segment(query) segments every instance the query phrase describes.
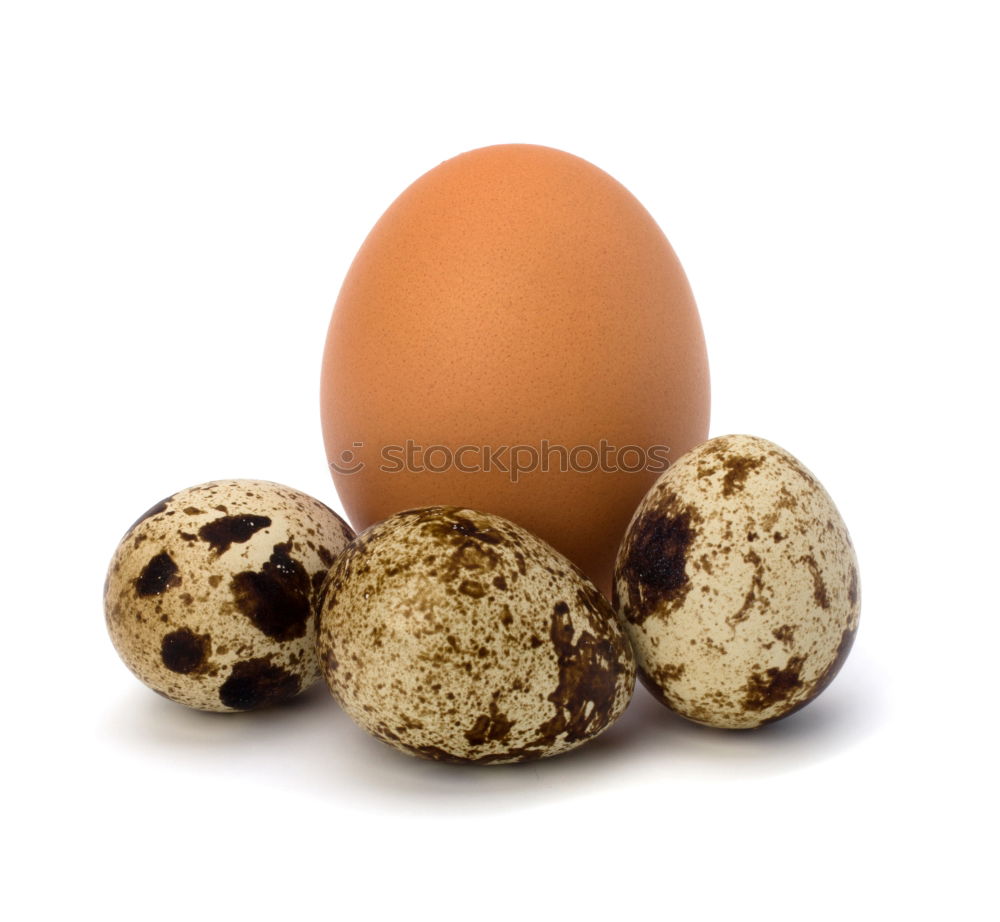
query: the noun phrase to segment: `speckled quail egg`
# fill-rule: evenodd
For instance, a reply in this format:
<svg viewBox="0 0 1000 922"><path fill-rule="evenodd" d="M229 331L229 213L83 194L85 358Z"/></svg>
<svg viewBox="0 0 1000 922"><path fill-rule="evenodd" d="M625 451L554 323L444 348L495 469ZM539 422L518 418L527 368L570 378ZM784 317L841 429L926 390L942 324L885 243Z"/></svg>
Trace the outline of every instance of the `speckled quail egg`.
<svg viewBox="0 0 1000 922"><path fill-rule="evenodd" d="M339 516L315 498L280 484L254 480L230 480L205 483L174 494L147 511L124 535L111 561L104 590L105 619L114 647L130 670L147 686L178 703L209 711L243 711L280 702L302 692L320 676L315 653L316 603L320 586L336 557L355 535Z"/></svg>
<svg viewBox="0 0 1000 922"><path fill-rule="evenodd" d="M431 507L399 513L362 533L332 567L320 601L319 655L327 683L349 716L376 737L409 754L451 762L502 763L541 758L567 751L597 736L617 719L631 698L635 679L634 655L608 602L573 564L534 535L498 516L455 507Z"/></svg>
<svg viewBox="0 0 1000 922"><path fill-rule="evenodd" d="M613 600L633 644L643 682L665 705L691 720L721 728L753 728L791 714L813 700L833 680L851 649L858 623L860 607L858 564L846 527L825 488L795 457L769 441L744 434L713 438L683 456L662 475L638 507L617 556Z"/></svg>

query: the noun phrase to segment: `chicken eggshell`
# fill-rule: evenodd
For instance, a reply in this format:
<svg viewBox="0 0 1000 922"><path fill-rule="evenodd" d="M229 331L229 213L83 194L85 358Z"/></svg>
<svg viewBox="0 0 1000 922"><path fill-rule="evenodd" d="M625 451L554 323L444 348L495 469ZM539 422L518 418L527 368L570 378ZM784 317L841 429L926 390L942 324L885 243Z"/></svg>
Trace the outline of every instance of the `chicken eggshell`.
<svg viewBox="0 0 1000 922"><path fill-rule="evenodd" d="M608 594L616 549L633 510L668 462L708 437L709 370L700 320L685 273L666 237L640 202L614 178L583 159L552 148L514 143L474 150L447 160L418 179L395 200L366 238L344 281L331 319L323 362L322 417L328 462L347 516L359 531L403 509L440 504L460 505L500 514L541 537L580 566Z"/></svg>

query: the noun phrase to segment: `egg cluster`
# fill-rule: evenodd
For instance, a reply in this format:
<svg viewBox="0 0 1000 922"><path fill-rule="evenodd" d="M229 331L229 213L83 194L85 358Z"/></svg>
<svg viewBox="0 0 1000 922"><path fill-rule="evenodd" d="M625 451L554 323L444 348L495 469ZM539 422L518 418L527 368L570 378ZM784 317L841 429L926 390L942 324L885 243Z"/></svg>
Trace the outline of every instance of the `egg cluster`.
<svg viewBox="0 0 1000 922"><path fill-rule="evenodd" d="M752 728L790 714L815 698L830 683L848 654L857 628L860 598L857 563L846 528L825 490L805 467L775 444L745 435L709 440L685 456L656 482L636 511L619 550L611 604L573 563L525 529L499 516L459 507L426 507L400 512L355 537L348 525L322 503L289 488L260 481L215 482L184 490L151 508L126 534L112 559L105 590L106 625L123 660L144 683L174 701L212 711L247 710L284 701L304 689L322 672L334 696L353 719L373 735L406 753L445 761L490 764L551 756L579 746L606 730L626 710L637 674L661 702L689 719L716 727Z"/></svg>
<svg viewBox="0 0 1000 922"><path fill-rule="evenodd" d="M322 501L267 480L214 481L181 491L155 505L126 532L112 558L103 594L107 629L122 660L151 689L181 704L208 711L246 711L286 702L320 677L355 723L402 753L448 762L494 764L548 757L579 747L614 725L631 700L637 676L664 706L692 721L718 728L753 729L798 711L828 687L851 650L861 609L858 565L848 531L823 485L793 455L767 440L738 434L707 440L708 380L700 322L679 262L651 218L622 186L586 162L546 148L512 145L465 154L436 168L408 189L377 224L349 272L330 326L323 372L323 423L334 481L358 534ZM511 479L489 445L536 437L561 439L566 453L617 443L617 467L527 467ZM415 435L449 458L491 458L501 470L459 465L446 473L409 464L390 471L376 464ZM653 458L675 448L666 469L621 460Z"/></svg>

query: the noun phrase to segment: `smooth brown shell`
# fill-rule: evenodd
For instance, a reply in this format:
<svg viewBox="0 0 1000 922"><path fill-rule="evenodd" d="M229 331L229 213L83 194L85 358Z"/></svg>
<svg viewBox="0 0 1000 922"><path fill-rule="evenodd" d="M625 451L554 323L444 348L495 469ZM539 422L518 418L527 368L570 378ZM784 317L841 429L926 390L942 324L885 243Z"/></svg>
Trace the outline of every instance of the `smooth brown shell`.
<svg viewBox="0 0 1000 922"><path fill-rule="evenodd" d="M332 316L324 353L321 402L327 457L345 511L358 532L403 509L449 503L492 512L519 523L574 561L608 595L615 552L633 510L668 462L708 437L709 366L698 312L683 269L666 237L640 202L608 174L578 157L546 147L513 144L473 150L448 160L418 179L396 199L370 232L346 276Z"/></svg>

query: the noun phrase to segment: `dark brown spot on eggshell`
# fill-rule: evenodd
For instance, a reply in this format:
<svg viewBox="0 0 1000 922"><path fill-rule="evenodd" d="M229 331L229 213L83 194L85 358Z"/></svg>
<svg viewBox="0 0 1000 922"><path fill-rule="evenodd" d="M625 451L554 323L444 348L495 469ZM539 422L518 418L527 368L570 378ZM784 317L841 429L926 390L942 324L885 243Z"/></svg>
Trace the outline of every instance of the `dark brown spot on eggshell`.
<svg viewBox="0 0 1000 922"><path fill-rule="evenodd" d="M237 710L250 710L279 703L295 696L299 692L301 685L300 677L272 664L269 656L236 663L229 676L219 689L219 699L225 707Z"/></svg>
<svg viewBox="0 0 1000 922"><path fill-rule="evenodd" d="M174 498L172 494L151 507L136 520L129 528L126 533L126 537L142 523L149 519L158 515L165 511L169 503Z"/></svg>
<svg viewBox="0 0 1000 922"><path fill-rule="evenodd" d="M199 530L198 534L201 539L209 543L217 556L221 555L229 549L233 543L244 543L259 531L270 526L272 522L270 517L255 515L226 515L203 525Z"/></svg>
<svg viewBox="0 0 1000 922"><path fill-rule="evenodd" d="M384 732L375 734L413 755L430 760L453 764L465 764L477 760L457 756L440 747L430 744L416 746L399 741L398 735Z"/></svg>
<svg viewBox="0 0 1000 922"><path fill-rule="evenodd" d="M486 588L479 582L474 580L466 579L459 584L458 591L473 598L482 598L486 593Z"/></svg>
<svg viewBox="0 0 1000 922"><path fill-rule="evenodd" d="M282 641L304 636L311 612L309 600L311 587L309 578L301 563L290 556L291 542L274 545L272 555L259 571L238 572L232 579L231 588L235 605L258 629L271 638Z"/></svg>
<svg viewBox="0 0 1000 922"><path fill-rule="evenodd" d="M168 552L164 551L150 559L135 582L136 594L141 597L147 597L160 595L170 589L180 585L182 581L177 565Z"/></svg>
<svg viewBox="0 0 1000 922"><path fill-rule="evenodd" d="M687 552L695 536L694 517L692 508L680 506L675 497L669 496L657 508L648 512L634 524L630 531L627 553L620 574L629 589L625 614L631 623L640 624L655 611L665 614L682 603L689 587L689 580L686 572Z"/></svg>
<svg viewBox="0 0 1000 922"><path fill-rule="evenodd" d="M795 629L792 625L786 624L772 630L772 634L777 640L786 645L792 644L794 637Z"/></svg>
<svg viewBox="0 0 1000 922"><path fill-rule="evenodd" d="M686 664L682 663L678 665L668 663L661 667L659 671L665 679L672 681L679 679L683 676L686 669Z"/></svg>
<svg viewBox="0 0 1000 922"><path fill-rule="evenodd" d="M743 490L749 474L762 466L764 462L764 458L744 456L730 456L724 460L723 465L726 471L722 483L722 496L728 497Z"/></svg>
<svg viewBox="0 0 1000 922"><path fill-rule="evenodd" d="M471 746L480 746L489 741L505 741L513 724L504 714L499 712L495 702L491 702L490 713L481 715L472 727L464 733Z"/></svg>
<svg viewBox="0 0 1000 922"><path fill-rule="evenodd" d="M835 657L824 671L811 685L806 693L792 707L767 719L762 723L766 724L790 715L805 707L830 685L845 663L852 648L856 637L856 629L847 629L842 634Z"/></svg>
<svg viewBox="0 0 1000 922"><path fill-rule="evenodd" d="M164 636L161 645L161 658L165 667L176 673L185 674L194 672L203 666L208 655L210 644L210 636L197 634L187 628L181 628Z"/></svg>
<svg viewBox="0 0 1000 922"><path fill-rule="evenodd" d="M751 675L745 688L746 693L742 703L744 710L753 711L763 711L787 699L804 686L799 674L806 659L801 656L791 657L784 668L772 667L761 673L755 673Z"/></svg>
<svg viewBox="0 0 1000 922"><path fill-rule="evenodd" d="M495 529L478 525L466 517L460 514L452 513L444 523L436 523L435 527L439 534L443 531L452 531L463 536L468 537L487 544L496 545L502 543L503 539L502 535Z"/></svg>
<svg viewBox="0 0 1000 922"><path fill-rule="evenodd" d="M800 563L804 564L808 569L813 582L813 595L815 603L822 609L829 609L830 605L830 600L820 567L813 555L809 554L800 558Z"/></svg>
<svg viewBox="0 0 1000 922"><path fill-rule="evenodd" d="M766 606L767 602L764 596L765 583L763 562L760 556L751 550L743 557L747 562L753 565L754 569L751 579L751 584L744 597L740 608L726 617L725 622L735 634L736 626L749 618L757 607Z"/></svg>
<svg viewBox="0 0 1000 922"><path fill-rule="evenodd" d="M536 745L549 745L563 733L567 741L576 742L593 735L594 729L607 724L616 695L619 653L609 639L598 639L585 630L574 640L574 627L569 615L568 606L564 602L556 605L551 620L550 639L558 657L559 683L548 699L555 705L556 713L551 720L542 725Z"/></svg>
<svg viewBox="0 0 1000 922"><path fill-rule="evenodd" d="M658 702L671 710L676 709L666 692L666 677L658 674L654 676L650 670L655 668L651 664L644 666L640 664L637 669L637 675L641 683Z"/></svg>

